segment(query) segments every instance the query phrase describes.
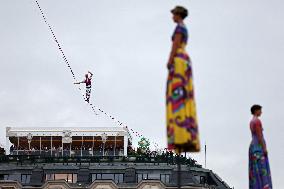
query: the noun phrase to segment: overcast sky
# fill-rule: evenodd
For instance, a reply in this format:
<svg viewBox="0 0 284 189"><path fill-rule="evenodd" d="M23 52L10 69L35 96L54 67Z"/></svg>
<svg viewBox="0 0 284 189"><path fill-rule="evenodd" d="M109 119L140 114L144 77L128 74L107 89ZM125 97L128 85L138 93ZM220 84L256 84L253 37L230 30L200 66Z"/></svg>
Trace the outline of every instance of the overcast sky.
<svg viewBox="0 0 284 189"><path fill-rule="evenodd" d="M214 0L186 0L182 1L162 0L121 0L117 1L103 0L69 1L42 0L39 1L63 48L78 78L83 79L85 73L88 69L94 73L91 101L138 132L159 143L161 147L166 147L165 104L165 92L167 73L166 65L171 43L170 38L175 26L171 19L170 9L178 4L187 7L190 13L189 19L185 21L190 33L190 39L187 49L193 61L194 80L201 142L203 147L206 141L208 154L207 168L212 169L231 186L237 189L248 188L248 149L251 138L248 124L251 118L249 109L252 104L258 103L264 106L262 119L264 128L264 134L267 142L274 188L283 187L284 129L282 124L284 101L284 67L283 63L284 41L284 2L280 0ZM5 143L5 127L30 126L34 127L89 126L115 126L113 122L102 114L95 116L87 105L82 101L81 95L72 83L72 77L66 67L47 27L44 23L33 0L0 0L0 107L1 143ZM199 163L204 164L204 147L202 152L192 155Z"/></svg>

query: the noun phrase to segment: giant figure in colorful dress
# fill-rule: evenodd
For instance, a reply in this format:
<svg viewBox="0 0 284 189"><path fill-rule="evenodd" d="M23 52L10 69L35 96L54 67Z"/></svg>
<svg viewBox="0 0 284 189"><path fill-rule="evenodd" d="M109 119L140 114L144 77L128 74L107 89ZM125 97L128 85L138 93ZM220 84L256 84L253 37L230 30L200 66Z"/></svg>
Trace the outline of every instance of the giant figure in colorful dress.
<svg viewBox="0 0 284 189"><path fill-rule="evenodd" d="M172 10L173 20L177 25L172 36L172 47L167 66L169 71L167 83L166 100L167 127L168 149L174 150L178 153L185 152L196 152L200 151L200 145L196 112L196 107L194 97L192 70L190 58L185 49L188 39L188 32L183 20L187 17L188 13L187 9L178 5Z"/></svg>
<svg viewBox="0 0 284 189"><path fill-rule="evenodd" d="M269 163L267 149L265 140L263 134L263 129L262 124L259 118L261 116L262 112L262 107L259 105L253 105L251 108L251 112L253 115L253 117L250 123L250 128L252 136L252 140L249 149L249 189L272 189L272 183Z"/></svg>

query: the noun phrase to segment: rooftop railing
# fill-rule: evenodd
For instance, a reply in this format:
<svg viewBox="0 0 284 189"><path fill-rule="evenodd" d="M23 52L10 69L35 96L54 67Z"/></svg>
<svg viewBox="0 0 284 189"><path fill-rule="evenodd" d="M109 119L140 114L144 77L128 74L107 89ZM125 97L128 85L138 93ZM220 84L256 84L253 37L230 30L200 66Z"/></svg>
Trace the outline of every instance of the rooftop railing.
<svg viewBox="0 0 284 189"><path fill-rule="evenodd" d="M47 157L63 157L67 156L68 157L87 156L123 156L124 152L124 150L123 149L109 150L97 150L99 149L94 150L90 149L86 150L76 149L78 150L63 149L65 150L46 149L48 150L15 150L10 152L10 155L33 155Z"/></svg>
<svg viewBox="0 0 284 189"><path fill-rule="evenodd" d="M172 154L156 155L151 155L143 154L141 155L137 154L135 155L130 155L126 157L124 156L99 156L101 155L93 156L59 156L57 157L53 156L31 155L0 155L0 163L17 163L17 165L29 164L46 163L61 163L65 164L72 163L78 164L87 163L91 164L92 163L108 163L112 164L117 162L124 163L150 163L158 165L162 163L165 163L169 165L174 165L178 163L179 160L182 165L186 165L192 167L197 167L201 168L203 166L199 165L194 159L183 157L178 158L178 157Z"/></svg>

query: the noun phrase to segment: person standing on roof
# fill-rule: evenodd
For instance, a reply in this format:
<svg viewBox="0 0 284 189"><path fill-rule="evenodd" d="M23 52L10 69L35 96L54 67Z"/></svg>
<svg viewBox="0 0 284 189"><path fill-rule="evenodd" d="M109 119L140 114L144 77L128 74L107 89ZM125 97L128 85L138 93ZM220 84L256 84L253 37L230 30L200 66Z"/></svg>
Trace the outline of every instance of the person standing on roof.
<svg viewBox="0 0 284 189"><path fill-rule="evenodd" d="M89 101L91 93L91 82L93 74L89 71L87 71L89 72L85 74L85 80L80 82L76 82L73 84L78 84L85 83L86 85L86 93L85 98L86 102L90 103L89 102Z"/></svg>

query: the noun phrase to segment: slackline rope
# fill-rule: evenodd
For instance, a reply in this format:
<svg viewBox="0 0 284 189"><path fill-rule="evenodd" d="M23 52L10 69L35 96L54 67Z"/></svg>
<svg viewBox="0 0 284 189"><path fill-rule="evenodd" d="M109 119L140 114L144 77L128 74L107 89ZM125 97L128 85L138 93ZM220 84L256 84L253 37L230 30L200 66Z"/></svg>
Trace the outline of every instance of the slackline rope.
<svg viewBox="0 0 284 189"><path fill-rule="evenodd" d="M41 15L45 23L48 27L52 35L53 39L57 45L60 52L65 63L72 75L73 80L76 82L77 82L77 80L74 72L59 42L56 37L54 32L51 26L48 22L46 17L42 9L39 4L38 0L35 0L36 3L38 8L39 8ZM88 104L92 110L95 115L99 115L98 114L95 109L97 109L102 113L103 113L113 121L119 125L125 127L125 128L129 128L132 133L136 135L134 136L141 137L139 138L143 137L147 139L148 138L130 128L117 119L101 109L102 108L99 108L93 104L92 103L88 103ZM81 93L84 91L79 87L78 88L85 102L85 95ZM151 143L154 144L155 147L159 147L158 143L154 142ZM128 131L129 133L129 130Z"/></svg>

